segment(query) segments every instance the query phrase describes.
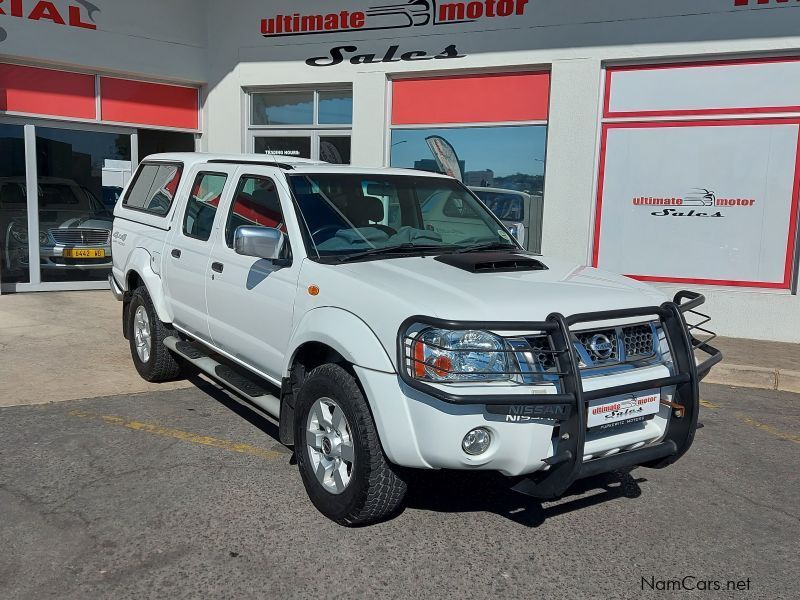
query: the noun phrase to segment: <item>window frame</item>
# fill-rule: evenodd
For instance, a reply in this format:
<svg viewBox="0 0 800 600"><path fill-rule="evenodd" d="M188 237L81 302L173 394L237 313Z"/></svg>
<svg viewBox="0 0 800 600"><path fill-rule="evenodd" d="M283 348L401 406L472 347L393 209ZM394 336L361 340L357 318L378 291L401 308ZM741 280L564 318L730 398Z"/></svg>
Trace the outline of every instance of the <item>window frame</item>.
<svg viewBox="0 0 800 600"><path fill-rule="evenodd" d="M245 146L243 150L249 153L255 153L255 139L262 137L311 137L310 160L320 160L320 137L347 137L352 139L352 118L350 123L335 124L319 122L320 93L333 92L347 92L353 100L353 113L355 113L355 99L352 86L342 83L326 85L259 87L243 88L244 100L244 110L243 127L245 131ZM253 95L258 94L280 93L281 92L313 92L313 118L311 124L295 124L258 125L253 123Z"/></svg>
<svg viewBox="0 0 800 600"><path fill-rule="evenodd" d="M192 191L195 187L200 177L207 176L213 176L224 177L224 182L219 195L220 201L215 210L215 214L214 221L216 221L216 215L219 211L225 191L228 186L229 178L229 173L214 171L201 171L197 172L192 182L187 198L186 204L183 211L183 216L181 230L183 236L192 239L202 242L209 242L213 234L213 222L207 238L193 235L187 232L186 227L186 219L190 205L193 199Z"/></svg>
<svg viewBox="0 0 800 600"><path fill-rule="evenodd" d="M342 129L347 130L352 129L352 118L350 123L340 123L336 124L319 122L319 98L320 92L349 92L354 101L352 86L340 85L333 85L301 86L295 87L265 87L245 88L244 92L247 98L246 107L245 123L248 130L263 129L333 129ZM313 96L312 115L312 122L305 124L287 124L261 125L253 123L253 95L260 94L280 93L282 92L312 92Z"/></svg>
<svg viewBox="0 0 800 600"><path fill-rule="evenodd" d="M184 178L185 166L183 162L179 161L142 161L137 168L128 185L125 193L121 200L120 206L126 210L130 210L150 215L164 219L169 215L175 205L175 201ZM176 166L179 170L179 175L178 182L175 193L171 200L167 211L162 214L143 207L137 207L129 205L128 201L135 184L144 168L148 166Z"/></svg>

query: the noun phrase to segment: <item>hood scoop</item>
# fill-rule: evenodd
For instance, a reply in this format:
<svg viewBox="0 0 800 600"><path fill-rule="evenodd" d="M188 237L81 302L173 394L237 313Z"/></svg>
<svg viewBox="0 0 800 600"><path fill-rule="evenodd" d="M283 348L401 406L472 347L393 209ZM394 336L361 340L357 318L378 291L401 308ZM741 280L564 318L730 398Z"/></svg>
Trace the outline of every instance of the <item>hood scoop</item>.
<svg viewBox="0 0 800 600"><path fill-rule="evenodd" d="M489 251L457 254L446 254L434 257L437 261L475 274L488 273L504 273L548 270L547 266L539 260L530 255L522 253Z"/></svg>

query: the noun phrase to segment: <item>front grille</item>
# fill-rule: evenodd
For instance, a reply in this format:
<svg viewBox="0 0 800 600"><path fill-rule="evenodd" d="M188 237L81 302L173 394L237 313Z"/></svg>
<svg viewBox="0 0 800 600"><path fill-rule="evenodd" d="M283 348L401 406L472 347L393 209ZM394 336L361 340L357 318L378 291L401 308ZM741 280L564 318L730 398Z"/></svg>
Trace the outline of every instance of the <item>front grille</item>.
<svg viewBox="0 0 800 600"><path fill-rule="evenodd" d="M615 362L619 360L619 349L617 331L614 329L602 330L575 333L575 336L590 358L594 363Z"/></svg>
<svg viewBox="0 0 800 600"><path fill-rule="evenodd" d="M637 325L623 328L623 338L626 357L629 359L637 357L644 357L651 356L654 352L654 338L652 328L648 325Z"/></svg>
<svg viewBox="0 0 800 600"><path fill-rule="evenodd" d="M101 229L71 228L65 228L61 229L51 229L48 231L57 244L75 246L88 246L107 245L110 240L111 233L109 230Z"/></svg>
<svg viewBox="0 0 800 600"><path fill-rule="evenodd" d="M530 352L535 363L534 367L538 370L546 371L556 368L555 355L550 346L549 338L545 336L533 336L524 338L528 345L527 351Z"/></svg>
<svg viewBox="0 0 800 600"><path fill-rule="evenodd" d="M581 369L612 368L649 359L657 354L658 344L657 329L649 322L640 324L573 332L573 344ZM559 369L556 358L558 353L551 347L549 336L535 335L512 339L511 346L517 354L518 360L523 361L532 372L546 372L553 373Z"/></svg>
<svg viewBox="0 0 800 600"><path fill-rule="evenodd" d="M655 355L657 348L657 340L652 326L648 323L596 330L582 331L574 333L574 345L581 361L582 368L589 368L627 363L644 360Z"/></svg>

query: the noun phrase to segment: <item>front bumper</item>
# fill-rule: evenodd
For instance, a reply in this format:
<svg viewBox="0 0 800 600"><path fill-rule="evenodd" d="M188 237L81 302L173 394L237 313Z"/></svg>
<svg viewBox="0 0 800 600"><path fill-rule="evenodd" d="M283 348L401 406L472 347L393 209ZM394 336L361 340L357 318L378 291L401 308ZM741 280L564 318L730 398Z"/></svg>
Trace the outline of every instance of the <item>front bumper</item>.
<svg viewBox="0 0 800 600"><path fill-rule="evenodd" d="M91 246L69 246L55 245L53 246L40 246L40 260L41 268L46 269L63 269L67 270L71 269L84 270L107 269L112 265L111 249L111 245ZM64 257L64 251L68 249L91 250L104 250L104 258L70 258Z"/></svg>
<svg viewBox="0 0 800 600"><path fill-rule="evenodd" d="M722 357L718 350L692 336L683 314L705 302L700 294L680 292L673 301L659 306L581 314L565 317L555 313L542 323L455 323L415 316L412 321L454 329L486 329L494 331L542 331L549 337L558 363L558 394L538 394L521 392L486 395L457 395L411 378L405 371L402 333L398 342L399 375L378 374L361 369L359 375L372 402L380 435L389 459L401 465L434 468L478 468L498 470L508 475L535 474L523 484L525 492L542 498L559 497L576 479L629 466L665 467L679 459L691 446L696 429L699 406L699 382ZM670 348L672 370L663 365L627 371L628 381L613 377L583 379L569 329L576 324L634 318L657 315ZM661 406L655 417L617 434L598 436L586 431L588 401L661 389ZM559 418L532 419L521 424L496 418L510 406L569 407ZM460 451L460 440L469 429L480 426L490 429L496 442L484 456L472 457ZM709 355L702 363L695 360L695 349Z"/></svg>

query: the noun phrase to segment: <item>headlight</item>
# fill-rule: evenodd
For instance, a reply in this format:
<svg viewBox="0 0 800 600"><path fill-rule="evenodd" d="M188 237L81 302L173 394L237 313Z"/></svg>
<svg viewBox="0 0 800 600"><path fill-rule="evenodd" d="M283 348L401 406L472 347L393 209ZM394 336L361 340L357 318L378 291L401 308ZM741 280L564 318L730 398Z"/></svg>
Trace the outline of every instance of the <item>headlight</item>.
<svg viewBox="0 0 800 600"><path fill-rule="evenodd" d="M28 244L28 231L26 226L20 224L15 222L10 227L9 232L16 241L21 244Z"/></svg>
<svg viewBox="0 0 800 600"><path fill-rule="evenodd" d="M410 345L404 344L407 354L405 362L409 375L416 379L440 383L510 380L514 372L519 372L519 368L510 348L504 339L490 332L478 330L447 330L435 328L427 328L419 331L410 341Z"/></svg>
<svg viewBox="0 0 800 600"><path fill-rule="evenodd" d="M46 232L40 230L39 235L39 241L40 245L47 245L48 241L48 237Z"/></svg>

